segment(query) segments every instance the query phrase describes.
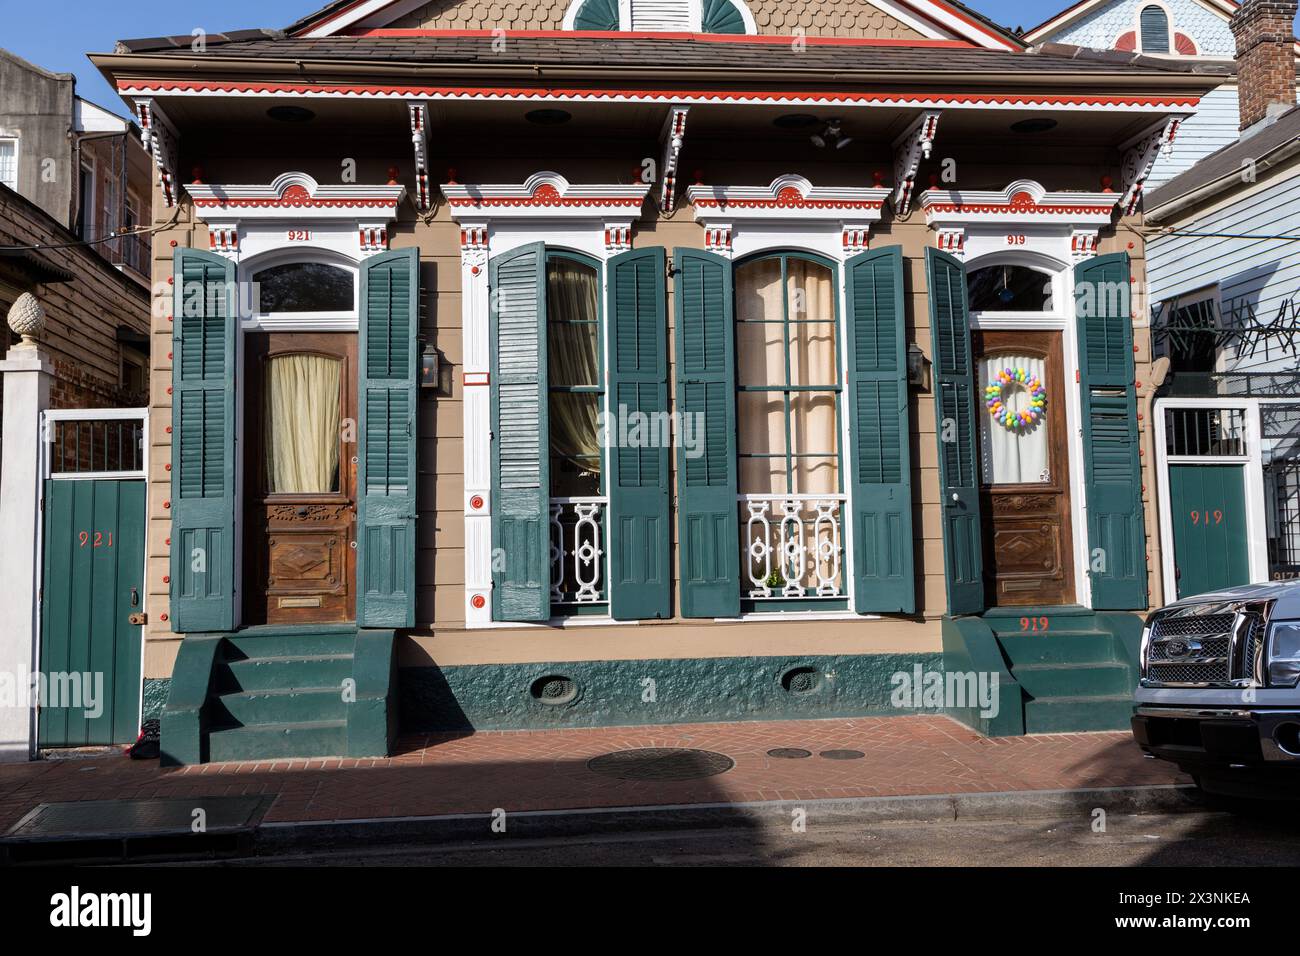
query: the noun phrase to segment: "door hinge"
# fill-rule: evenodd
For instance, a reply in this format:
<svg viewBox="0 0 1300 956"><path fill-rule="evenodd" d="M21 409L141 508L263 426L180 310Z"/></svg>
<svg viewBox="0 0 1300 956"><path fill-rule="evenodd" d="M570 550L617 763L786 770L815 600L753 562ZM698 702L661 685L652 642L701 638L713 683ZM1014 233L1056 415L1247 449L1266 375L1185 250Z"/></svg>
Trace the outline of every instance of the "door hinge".
<svg viewBox="0 0 1300 956"><path fill-rule="evenodd" d="M133 612L128 617L128 622L132 625L143 625L147 624L147 612Z"/></svg>

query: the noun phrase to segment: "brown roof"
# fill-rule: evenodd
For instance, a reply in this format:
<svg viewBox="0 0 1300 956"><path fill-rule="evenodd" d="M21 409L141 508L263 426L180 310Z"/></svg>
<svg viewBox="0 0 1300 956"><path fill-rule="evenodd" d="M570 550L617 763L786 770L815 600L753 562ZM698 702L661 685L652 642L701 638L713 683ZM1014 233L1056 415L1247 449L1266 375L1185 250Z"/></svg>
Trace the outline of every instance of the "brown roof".
<svg viewBox="0 0 1300 956"><path fill-rule="evenodd" d="M495 50L493 37L479 34L306 39L259 31L208 36L205 57L292 61L479 65L495 67L523 64L608 67L660 67L669 64L683 68L789 71L924 73L936 78L948 73L1146 75L1177 73L1225 74L1224 65L1089 50L1057 44L1027 52L897 45L821 45L811 42L800 52L786 44L711 41L706 38L648 38L644 36L576 37L558 33L553 38L530 35L511 37L503 50ZM192 36L123 41L119 52L190 56Z"/></svg>

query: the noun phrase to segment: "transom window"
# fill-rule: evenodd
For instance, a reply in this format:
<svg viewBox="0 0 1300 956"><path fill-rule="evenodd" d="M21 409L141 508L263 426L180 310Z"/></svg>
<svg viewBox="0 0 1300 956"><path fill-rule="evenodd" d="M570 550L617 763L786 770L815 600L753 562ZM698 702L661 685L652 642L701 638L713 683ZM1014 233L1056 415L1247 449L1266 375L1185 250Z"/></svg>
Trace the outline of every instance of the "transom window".
<svg viewBox="0 0 1300 956"><path fill-rule="evenodd" d="M1048 273L1025 266L1009 264L998 264L970 270L967 278L970 312L1051 312L1054 306L1052 277Z"/></svg>
<svg viewBox="0 0 1300 956"><path fill-rule="evenodd" d="M255 272L252 277L258 285L258 301L256 311L262 314L301 313L348 313L356 309L356 276L352 271L333 264L311 261L300 261L275 265Z"/></svg>

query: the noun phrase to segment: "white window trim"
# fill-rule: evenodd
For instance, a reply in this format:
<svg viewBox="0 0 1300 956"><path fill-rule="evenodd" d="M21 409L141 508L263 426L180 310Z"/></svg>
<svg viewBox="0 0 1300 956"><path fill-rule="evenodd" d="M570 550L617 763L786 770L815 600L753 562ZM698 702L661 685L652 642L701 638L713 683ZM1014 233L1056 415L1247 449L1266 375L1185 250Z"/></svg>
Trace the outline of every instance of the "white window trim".
<svg viewBox="0 0 1300 956"><path fill-rule="evenodd" d="M17 135L0 135L0 143L12 143L14 151L13 158L13 163L14 179L12 183L3 183L17 193L19 187L21 167L20 165L21 157L21 138Z"/></svg>
<svg viewBox="0 0 1300 956"><path fill-rule="evenodd" d="M89 172L89 188L88 195L80 193L80 177L78 181L78 214L81 219L82 227L80 237L84 242L94 238L97 208L98 192L97 166L94 158L83 154L80 159L79 172Z"/></svg>
<svg viewBox="0 0 1300 956"><path fill-rule="evenodd" d="M360 278L359 261L337 252L317 247L288 247L265 252L241 261L238 266L239 280L251 289L256 274L268 268L295 263L319 263L344 269L353 277L353 307L345 311L309 312L255 313L241 314L241 328L245 330L284 331L355 331L359 328Z"/></svg>
<svg viewBox="0 0 1300 956"><path fill-rule="evenodd" d="M568 616L546 624L493 621L491 559L491 438L489 262L493 257L531 243L544 242L548 250L582 253L600 264L605 376L611 367L608 319L603 307L608 298L608 260L630 249L632 223L640 218L651 185L574 184L554 171L539 171L518 184L442 184L451 217L460 226L463 359L465 578L465 628L475 629L547 627L562 621L565 626L593 626L618 623L604 617ZM611 549L605 545L606 583ZM608 414L609 388L604 393Z"/></svg>

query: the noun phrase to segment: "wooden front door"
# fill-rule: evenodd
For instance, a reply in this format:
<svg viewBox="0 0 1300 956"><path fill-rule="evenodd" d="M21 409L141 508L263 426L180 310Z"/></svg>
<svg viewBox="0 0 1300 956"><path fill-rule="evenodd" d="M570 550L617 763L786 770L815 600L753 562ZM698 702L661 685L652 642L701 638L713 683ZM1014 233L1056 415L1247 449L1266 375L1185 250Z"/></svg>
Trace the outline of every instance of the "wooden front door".
<svg viewBox="0 0 1300 956"><path fill-rule="evenodd" d="M1065 399L1060 331L1014 331L973 332L979 393L981 504L986 591L991 605L1044 606L1075 603ZM1016 379L1022 371L1027 385L1036 376L1047 393L1040 420L1011 427L992 418L985 389L1006 369ZM1017 411L1030 407L1030 394L1022 384L1003 387L1003 400L1010 409Z"/></svg>
<svg viewBox="0 0 1300 956"><path fill-rule="evenodd" d="M355 584L356 450L357 341L355 333L254 333L246 335L245 451L244 622L250 625L355 621Z"/></svg>

